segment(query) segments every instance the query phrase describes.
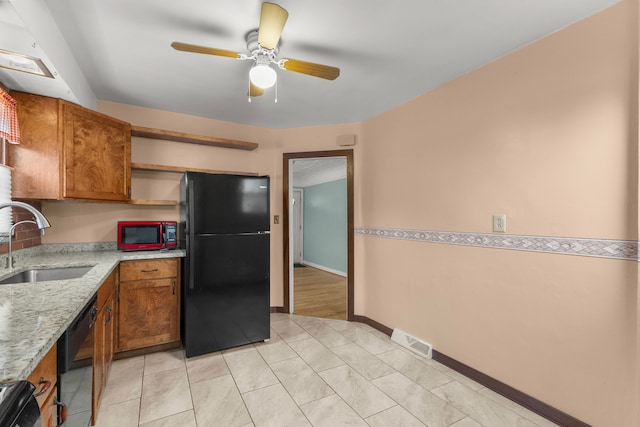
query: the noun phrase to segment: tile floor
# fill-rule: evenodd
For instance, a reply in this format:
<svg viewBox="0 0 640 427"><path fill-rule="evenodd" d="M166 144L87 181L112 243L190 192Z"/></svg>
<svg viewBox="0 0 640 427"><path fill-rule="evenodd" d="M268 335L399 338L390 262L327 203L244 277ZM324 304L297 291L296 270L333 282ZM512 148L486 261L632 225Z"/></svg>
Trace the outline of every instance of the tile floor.
<svg viewBox="0 0 640 427"><path fill-rule="evenodd" d="M199 427L366 426L383 427L416 426L443 427L556 426L551 423L435 361L422 358L391 342L387 336L365 324L284 314L271 314L272 336L270 341L187 359L181 350L157 353L114 362L98 418L97 427Z"/></svg>

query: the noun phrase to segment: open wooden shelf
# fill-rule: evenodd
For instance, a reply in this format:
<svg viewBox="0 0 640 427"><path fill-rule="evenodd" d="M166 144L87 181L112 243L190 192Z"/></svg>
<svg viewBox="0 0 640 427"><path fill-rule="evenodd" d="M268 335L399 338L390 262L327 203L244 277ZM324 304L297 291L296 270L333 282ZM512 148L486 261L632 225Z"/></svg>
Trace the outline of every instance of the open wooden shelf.
<svg viewBox="0 0 640 427"><path fill-rule="evenodd" d="M207 169L186 167L161 165L138 163L131 163L131 169L134 170L151 171L177 173L183 173L187 171L195 172L242 175L249 176L258 176L259 173L230 171L224 171ZM162 206L173 206L177 205L177 201L171 200L160 200L138 199L133 199L128 202L133 205Z"/></svg>
<svg viewBox="0 0 640 427"><path fill-rule="evenodd" d="M131 125L131 136L188 143L237 149L246 150L253 150L260 146L256 143L218 138L178 132L135 126ZM230 174L252 176L256 176L259 174L250 172L226 171L188 167L159 165L140 163L131 163L131 170L153 171L160 172L183 173L189 171L207 173ZM177 205L177 201L169 200L160 200L134 199L129 201L129 204L136 205L159 206L173 206Z"/></svg>
<svg viewBox="0 0 640 427"><path fill-rule="evenodd" d="M170 166L150 164L138 163L131 163L131 169L136 170L157 171L164 172L183 173L188 171L193 172L213 173L222 174L230 174L252 176L258 176L258 173L249 172L227 171L215 170L198 168L175 166Z"/></svg>
<svg viewBox="0 0 640 427"><path fill-rule="evenodd" d="M127 203L134 205L138 205L159 206L175 206L179 203L178 202L174 200L160 200L138 199L132 199Z"/></svg>
<svg viewBox="0 0 640 427"><path fill-rule="evenodd" d="M131 125L131 136L180 142L228 148L244 150L253 150L259 147L257 143L212 137L164 130L155 129Z"/></svg>

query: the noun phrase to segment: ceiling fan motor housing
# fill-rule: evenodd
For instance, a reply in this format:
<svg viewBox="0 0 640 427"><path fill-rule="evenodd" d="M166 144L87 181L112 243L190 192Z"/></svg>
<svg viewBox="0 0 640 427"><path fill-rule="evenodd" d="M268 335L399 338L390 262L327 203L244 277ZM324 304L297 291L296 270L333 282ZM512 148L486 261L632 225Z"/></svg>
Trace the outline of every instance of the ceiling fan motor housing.
<svg viewBox="0 0 640 427"><path fill-rule="evenodd" d="M258 42L258 35L259 31L257 29L248 33L246 38L247 42L247 49L251 54L251 55L255 54L266 53L264 54L270 53L274 60L279 50L279 46L277 46L273 49L267 49L261 46Z"/></svg>

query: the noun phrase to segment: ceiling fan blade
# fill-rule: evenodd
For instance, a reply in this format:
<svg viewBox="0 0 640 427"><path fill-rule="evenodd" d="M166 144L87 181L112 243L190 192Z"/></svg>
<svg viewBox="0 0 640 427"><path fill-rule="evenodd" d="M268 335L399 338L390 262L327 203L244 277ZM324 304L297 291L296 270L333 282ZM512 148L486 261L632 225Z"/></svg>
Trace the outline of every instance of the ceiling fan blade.
<svg viewBox="0 0 640 427"><path fill-rule="evenodd" d="M252 83L250 83L250 88L248 91L248 95L252 97L260 96L264 94L264 89L260 88L259 86L255 85Z"/></svg>
<svg viewBox="0 0 640 427"><path fill-rule="evenodd" d="M262 5L259 30L258 38L258 42L264 49L275 49L277 46L283 29L288 17L288 12L277 4L265 2Z"/></svg>
<svg viewBox="0 0 640 427"><path fill-rule="evenodd" d="M329 80L335 80L340 74L340 68L329 66L298 60L285 58L280 61L280 66L286 70L296 72L313 76Z"/></svg>
<svg viewBox="0 0 640 427"><path fill-rule="evenodd" d="M171 45L174 49L182 51L196 53L227 57L234 58L240 58L240 54L237 52L226 50L208 47L201 46L178 42L173 42Z"/></svg>

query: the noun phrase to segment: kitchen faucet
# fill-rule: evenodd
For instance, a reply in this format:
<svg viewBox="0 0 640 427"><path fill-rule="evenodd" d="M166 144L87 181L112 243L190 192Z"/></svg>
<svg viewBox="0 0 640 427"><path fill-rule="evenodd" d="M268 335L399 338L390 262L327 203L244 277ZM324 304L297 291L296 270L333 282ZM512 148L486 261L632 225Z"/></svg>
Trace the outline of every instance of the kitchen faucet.
<svg viewBox="0 0 640 427"><path fill-rule="evenodd" d="M8 255L5 268L13 268L15 261L12 254L12 235L14 230L17 225L27 223L34 223L41 231L44 235L44 229L50 227L50 224L43 214L32 206L23 202L11 201L9 202L0 203L0 210L7 207L17 207L22 208L32 213L34 217L33 221L30 220L20 221L11 226L8 237Z"/></svg>

